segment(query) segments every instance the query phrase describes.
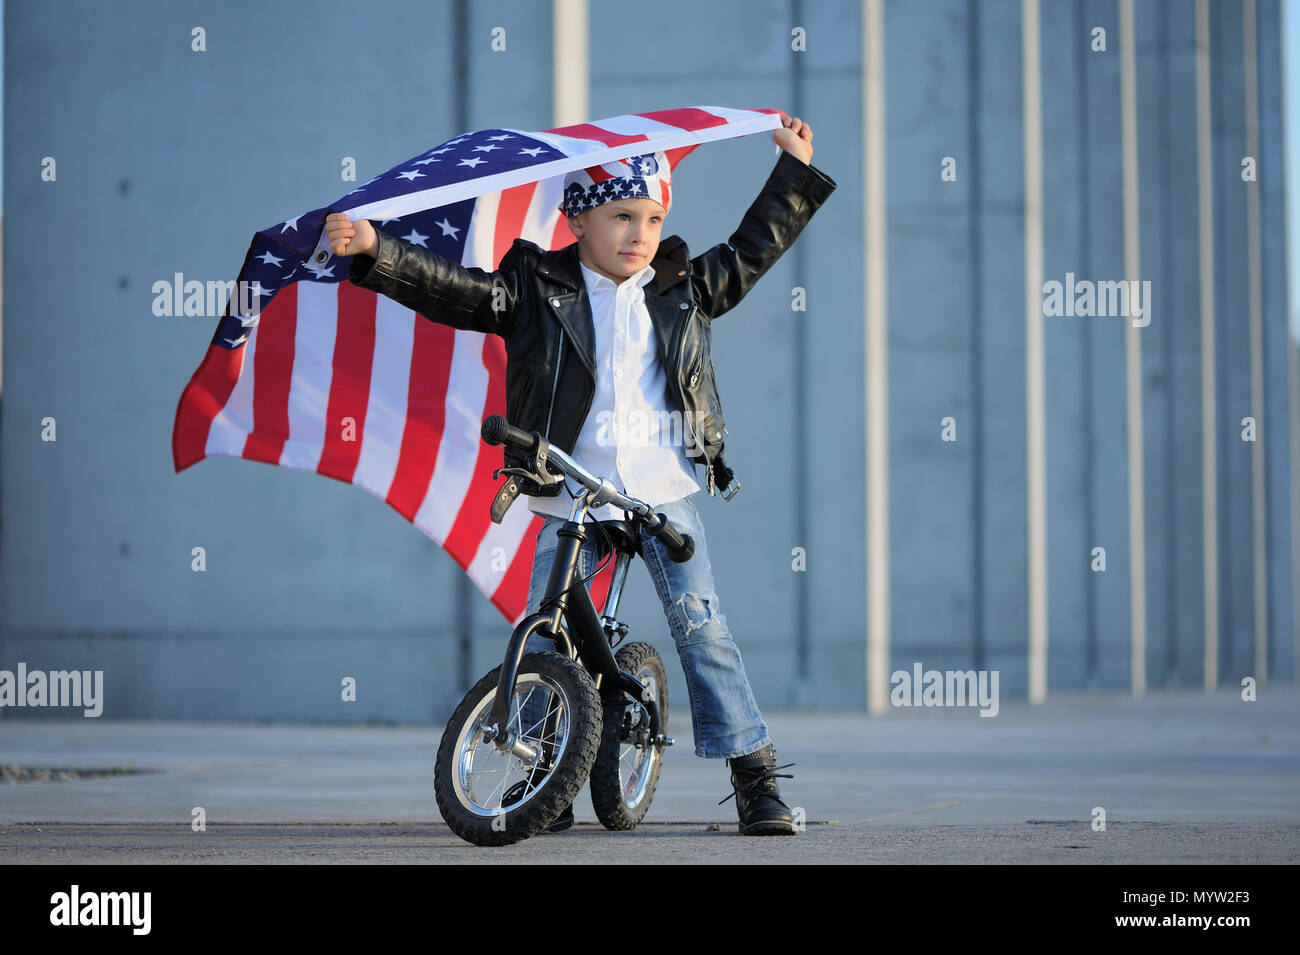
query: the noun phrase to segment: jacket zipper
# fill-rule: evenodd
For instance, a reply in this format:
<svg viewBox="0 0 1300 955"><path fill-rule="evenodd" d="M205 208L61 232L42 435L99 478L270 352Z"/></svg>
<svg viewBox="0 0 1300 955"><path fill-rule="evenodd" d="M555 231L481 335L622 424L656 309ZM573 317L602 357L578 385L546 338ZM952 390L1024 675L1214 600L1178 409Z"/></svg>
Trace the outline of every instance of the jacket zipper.
<svg viewBox="0 0 1300 955"><path fill-rule="evenodd" d="M558 386L558 381L562 359L562 353L564 330L560 325L559 334L559 340L557 348L557 359L552 391L546 424L545 435L548 440L550 439L550 427L554 404Z"/></svg>
<svg viewBox="0 0 1300 955"><path fill-rule="evenodd" d="M691 321L699 307L693 304L683 328L682 339L679 345L678 378L679 391L685 412L687 403L680 376L684 360L684 351L687 340L687 332ZM706 489L710 496L714 496L715 490L714 466L705 450L706 472ZM685 424L697 446L703 451L705 447L699 443L698 433L693 425L688 419Z"/></svg>

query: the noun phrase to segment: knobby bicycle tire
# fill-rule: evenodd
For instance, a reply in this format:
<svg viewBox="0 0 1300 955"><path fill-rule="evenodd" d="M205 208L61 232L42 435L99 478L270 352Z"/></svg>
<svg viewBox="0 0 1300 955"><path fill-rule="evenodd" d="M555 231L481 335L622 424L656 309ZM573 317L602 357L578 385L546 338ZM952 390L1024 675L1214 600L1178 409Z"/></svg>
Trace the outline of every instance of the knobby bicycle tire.
<svg viewBox="0 0 1300 955"><path fill-rule="evenodd" d="M663 765L663 752L650 746L648 773L639 797L631 805L627 797L627 785L620 773L623 738L623 719L626 703L606 703L600 747L590 774L590 788L593 807L600 822L609 830L626 831L633 829L644 819L656 790ZM619 649L615 658L620 669L635 676L642 668L649 668L654 677L655 695L660 711L660 733L667 734L668 698L666 673L661 657L652 645L644 642L633 642Z"/></svg>
<svg viewBox="0 0 1300 955"><path fill-rule="evenodd" d="M478 681L457 706L443 733L435 764L435 797L444 822L461 838L480 846L504 846L530 838L551 824L579 793L595 761L602 734L603 716L599 692L590 674L578 664L553 650L524 654L519 668L516 698L520 695L519 685L539 681L553 692L558 689L567 700L568 735L545 778L517 804L517 808L478 806L478 811L466 804L470 800L460 784L467 757L466 748L474 741L475 728L466 724L476 712L485 717L495 697L500 670L499 666ZM512 700L511 714L517 706ZM484 757L493 756L484 749Z"/></svg>

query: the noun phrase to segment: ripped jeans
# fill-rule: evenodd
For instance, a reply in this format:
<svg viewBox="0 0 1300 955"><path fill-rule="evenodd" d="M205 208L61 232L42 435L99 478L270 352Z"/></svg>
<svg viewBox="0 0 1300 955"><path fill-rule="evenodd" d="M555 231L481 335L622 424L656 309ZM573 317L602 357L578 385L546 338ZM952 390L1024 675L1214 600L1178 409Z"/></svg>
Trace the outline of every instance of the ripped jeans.
<svg viewBox="0 0 1300 955"><path fill-rule="evenodd" d="M694 556L686 563L672 563L659 540L642 532L644 561L659 595L680 658L688 690L696 755L705 758L731 758L755 752L771 742L743 666L741 655L730 634L716 594L702 521L693 502L687 497L656 507L680 531L694 538ZM530 586L528 613L536 612L545 593L558 541L556 533L567 519L548 516L538 535ZM595 531L589 529L579 559L579 574L584 577L595 569ZM526 643L526 651L555 649L550 639L536 634Z"/></svg>

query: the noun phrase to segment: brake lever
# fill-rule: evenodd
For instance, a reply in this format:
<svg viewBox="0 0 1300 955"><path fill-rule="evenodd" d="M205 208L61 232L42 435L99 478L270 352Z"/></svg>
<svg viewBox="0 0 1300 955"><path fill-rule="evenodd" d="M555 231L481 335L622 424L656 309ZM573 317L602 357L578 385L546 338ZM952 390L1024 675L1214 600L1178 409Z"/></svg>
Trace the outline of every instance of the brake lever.
<svg viewBox="0 0 1300 955"><path fill-rule="evenodd" d="M503 467L494 470L493 475L494 480L502 473L519 476L543 486L548 486L559 483L563 480L563 475L555 475L548 471L546 477L541 477L529 469L516 467Z"/></svg>
<svg viewBox="0 0 1300 955"><path fill-rule="evenodd" d="M514 467L503 467L494 470L493 475L494 480L502 473L508 474L525 478L540 486L547 487L562 483L564 479L564 474L554 474L544 466L548 454L549 444L542 438L540 445L529 460L534 469Z"/></svg>

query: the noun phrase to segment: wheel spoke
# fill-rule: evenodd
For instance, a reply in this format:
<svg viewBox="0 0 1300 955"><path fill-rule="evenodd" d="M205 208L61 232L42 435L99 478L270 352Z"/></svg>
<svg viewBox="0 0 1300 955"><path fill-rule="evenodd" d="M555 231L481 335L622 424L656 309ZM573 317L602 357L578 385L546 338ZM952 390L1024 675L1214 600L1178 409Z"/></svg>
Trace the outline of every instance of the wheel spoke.
<svg viewBox="0 0 1300 955"><path fill-rule="evenodd" d="M559 760L566 752L575 728L574 716L583 710L574 710L570 701L573 692L568 677L559 680L549 673L530 672L519 673L503 729L513 743L522 743L537 752L538 761L527 763L511 748L500 750L495 742L482 739L495 694L490 691L481 696L466 715L458 731L453 767L448 778L459 806L479 817L488 817L518 808L534 799L557 769ZM533 708L540 711L537 721L525 724ZM586 699L578 699L582 706L593 705Z"/></svg>

